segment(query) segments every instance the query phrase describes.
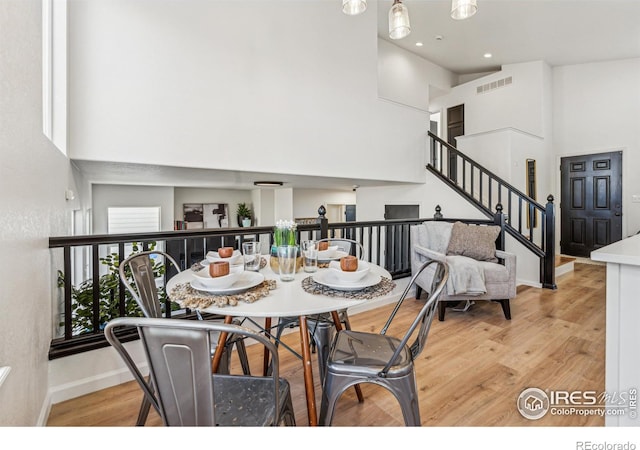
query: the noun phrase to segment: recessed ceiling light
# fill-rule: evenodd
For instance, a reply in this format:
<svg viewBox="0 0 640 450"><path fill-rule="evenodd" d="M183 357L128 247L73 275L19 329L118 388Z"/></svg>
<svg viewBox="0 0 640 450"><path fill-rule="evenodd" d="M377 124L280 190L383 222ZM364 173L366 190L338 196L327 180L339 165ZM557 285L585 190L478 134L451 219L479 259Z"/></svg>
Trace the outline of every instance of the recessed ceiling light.
<svg viewBox="0 0 640 450"><path fill-rule="evenodd" d="M416 42L416 43L415 45L419 47L422 47L423 45L423 43L421 42Z"/></svg>
<svg viewBox="0 0 640 450"><path fill-rule="evenodd" d="M486 53L482 56L484 56L484 58L491 58L492 56L492 54L490 53Z"/></svg>
<svg viewBox="0 0 640 450"><path fill-rule="evenodd" d="M263 187L275 187L282 186L284 182L278 181L254 181L253 185Z"/></svg>

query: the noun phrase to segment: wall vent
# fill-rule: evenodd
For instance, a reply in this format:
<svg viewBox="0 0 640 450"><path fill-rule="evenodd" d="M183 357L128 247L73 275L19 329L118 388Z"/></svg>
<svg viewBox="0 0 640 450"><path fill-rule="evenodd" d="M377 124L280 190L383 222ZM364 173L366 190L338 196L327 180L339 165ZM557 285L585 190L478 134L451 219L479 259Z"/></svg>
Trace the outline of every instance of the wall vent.
<svg viewBox="0 0 640 450"><path fill-rule="evenodd" d="M491 82L477 87L477 94L482 94L492 90L504 87L512 84L512 76L506 78Z"/></svg>

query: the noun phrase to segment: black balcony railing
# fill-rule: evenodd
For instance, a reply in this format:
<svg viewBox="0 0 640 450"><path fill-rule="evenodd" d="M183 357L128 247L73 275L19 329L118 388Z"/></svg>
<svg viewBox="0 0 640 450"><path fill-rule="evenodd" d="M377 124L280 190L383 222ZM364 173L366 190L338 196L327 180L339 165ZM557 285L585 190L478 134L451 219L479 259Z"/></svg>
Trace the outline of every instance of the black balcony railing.
<svg viewBox="0 0 640 450"><path fill-rule="evenodd" d="M182 270L203 259L208 251L224 246L241 247L242 242L249 240L263 242L262 253L268 253L273 242L273 227L260 227L171 231L151 233L62 237L50 237L49 244L55 261L61 261L58 272L59 304L56 316L58 327L49 352L49 358L53 359L107 346L102 330L106 322L115 317L140 314L135 303L119 279L118 266L132 251L153 248L161 249L172 255L180 265ZM364 246L366 260L385 266L395 279L410 275L409 250L409 225L419 223L424 219L337 223L328 224L326 218L321 217L316 224L301 224L297 226L298 242L308 239L327 237L345 237L356 240ZM190 311L172 309L173 304L167 299L160 282L159 293L165 300L165 316L170 317L190 317ZM161 270L164 281L176 273L168 266L167 271Z"/></svg>
<svg viewBox="0 0 640 450"><path fill-rule="evenodd" d="M51 237L49 241L54 261L61 260L62 268L59 272L60 304L57 314L59 326L58 334L52 341L49 354L49 360L108 346L102 331L105 324L114 317L141 315L136 304L119 279L118 266L132 251L154 248L161 249L172 255L180 265L182 270L203 259L208 251L224 246L241 247L242 242L250 240L262 242L262 254L269 253L273 241L273 227L236 228L174 231L132 234ZM329 224L325 217L319 217L316 224L298 224L297 229L298 241L328 237L353 239L362 244L365 251L364 259L387 268L394 279L411 276L410 253L410 226L431 220L443 220L439 206L433 218L423 218L338 223ZM193 317L191 311L174 309L176 305L168 300L163 290L164 282L175 274L169 266L159 269L159 293L165 300L165 317ZM479 223L494 223L504 226L502 215L499 211L494 221L480 221L461 219L445 219ZM502 248L505 233L501 233L498 248ZM138 339L134 330L129 338ZM61 248L62 258L56 254Z"/></svg>

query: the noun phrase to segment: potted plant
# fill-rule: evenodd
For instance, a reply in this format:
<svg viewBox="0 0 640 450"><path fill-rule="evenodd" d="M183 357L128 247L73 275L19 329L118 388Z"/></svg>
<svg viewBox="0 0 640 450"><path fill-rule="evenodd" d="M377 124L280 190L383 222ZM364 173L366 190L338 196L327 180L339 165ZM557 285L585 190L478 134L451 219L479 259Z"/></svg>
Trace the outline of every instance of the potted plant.
<svg viewBox="0 0 640 450"><path fill-rule="evenodd" d="M237 209L238 223L243 227L250 227L251 225L252 213L248 206L244 203L239 203Z"/></svg>

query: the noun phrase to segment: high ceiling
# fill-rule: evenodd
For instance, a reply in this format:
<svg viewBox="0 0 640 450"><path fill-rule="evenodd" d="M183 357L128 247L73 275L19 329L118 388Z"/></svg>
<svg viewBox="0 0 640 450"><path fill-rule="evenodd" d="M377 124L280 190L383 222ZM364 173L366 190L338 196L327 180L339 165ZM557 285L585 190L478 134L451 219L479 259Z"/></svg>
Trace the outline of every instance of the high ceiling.
<svg viewBox="0 0 640 450"><path fill-rule="evenodd" d="M378 33L380 37L456 73L463 74L492 71L506 64L543 60L552 66L640 57L640 0L477 0L478 12L469 19L457 21L450 18L451 0L403 0L409 11L411 34L404 39L392 41L388 36L388 12L393 0L380 0L378 4ZM484 58L484 53L492 53L491 59ZM423 42L423 47L417 47L415 42Z"/></svg>
<svg viewBox="0 0 640 450"><path fill-rule="evenodd" d="M502 65L529 61L544 60L553 66L640 57L640 0L478 0L478 13L470 19L458 22L449 17L451 0L403 0L409 10L412 32L406 39L392 42L388 37L388 12L393 0L379 0L377 13L379 36L458 74L478 73L498 70ZM367 186L383 184L372 180L341 179L232 171L222 171L139 165L75 161L90 182L99 183L131 184L134 179L136 184L190 186L230 189L252 189L255 179L282 180L287 187L351 190L354 185ZM336 14L342 14L339 0L330 0L336 2ZM488 52L494 55L489 59L482 57ZM375 13L374 7L363 14ZM423 42L423 47L417 47L415 42Z"/></svg>

